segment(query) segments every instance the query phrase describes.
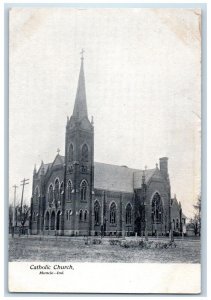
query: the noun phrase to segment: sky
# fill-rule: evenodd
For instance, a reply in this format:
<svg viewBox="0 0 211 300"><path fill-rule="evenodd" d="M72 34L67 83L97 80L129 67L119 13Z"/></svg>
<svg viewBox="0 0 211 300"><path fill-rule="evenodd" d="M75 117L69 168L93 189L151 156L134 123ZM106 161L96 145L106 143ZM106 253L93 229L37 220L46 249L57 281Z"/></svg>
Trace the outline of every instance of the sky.
<svg viewBox="0 0 211 300"><path fill-rule="evenodd" d="M24 201L29 204L32 191L32 175L35 163L39 167L42 160L46 163L52 162L57 154L57 148L64 156L65 129L67 117L72 115L80 66L80 50L85 48L84 62L87 102L89 118L94 117L95 137L95 161L120 165L141 169L154 168L160 157L168 156L169 160L169 170L172 197L176 194L187 217L191 217L194 211L193 206L200 192L201 86L201 55L200 10L186 9L111 9L27 8L15 8L10 11L9 72L9 201L12 202L14 192L13 185L17 183L17 202L20 202L21 192L20 182L24 177L29 179L30 184L25 187Z"/></svg>

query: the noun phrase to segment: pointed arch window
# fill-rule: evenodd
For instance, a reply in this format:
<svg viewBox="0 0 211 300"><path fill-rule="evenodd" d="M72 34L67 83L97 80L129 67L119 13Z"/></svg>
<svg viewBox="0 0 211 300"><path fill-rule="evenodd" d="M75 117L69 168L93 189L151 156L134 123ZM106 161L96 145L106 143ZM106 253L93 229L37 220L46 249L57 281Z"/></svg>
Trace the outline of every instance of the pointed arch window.
<svg viewBox="0 0 211 300"><path fill-rule="evenodd" d="M157 193L153 196L152 203L152 219L153 223L161 223L162 221L163 210L161 198L159 194Z"/></svg>
<svg viewBox="0 0 211 300"><path fill-rule="evenodd" d="M74 145L70 144L68 154L68 160L69 162L73 161L73 152L74 154L73 146Z"/></svg>
<svg viewBox="0 0 211 300"><path fill-rule="evenodd" d="M64 188L64 184L63 181L60 185L60 198L59 203L60 205L62 200L63 202Z"/></svg>
<svg viewBox="0 0 211 300"><path fill-rule="evenodd" d="M132 207L130 203L128 203L126 207L126 223L127 225L131 224L132 218Z"/></svg>
<svg viewBox="0 0 211 300"><path fill-rule="evenodd" d="M56 179L55 184L55 188L54 193L55 201L56 205L60 199L60 186L59 181L60 180Z"/></svg>
<svg viewBox="0 0 211 300"><path fill-rule="evenodd" d="M96 201L94 205L94 215L95 225L99 225L100 219L100 206L98 201Z"/></svg>
<svg viewBox="0 0 211 300"><path fill-rule="evenodd" d="M87 199L87 194L88 186L86 181L84 179L81 183L80 189L81 195L81 199L82 201L86 201Z"/></svg>
<svg viewBox="0 0 211 300"><path fill-rule="evenodd" d="M68 199L66 200L71 201L71 196L72 188L72 184L70 180L69 179L67 186L67 197Z"/></svg>
<svg viewBox="0 0 211 300"><path fill-rule="evenodd" d="M51 206L53 202L53 186L52 183L49 187L49 196L48 201L49 199L49 205Z"/></svg>
<svg viewBox="0 0 211 300"><path fill-rule="evenodd" d="M116 224L116 204L113 202L110 207L110 223L112 224Z"/></svg>
<svg viewBox="0 0 211 300"><path fill-rule="evenodd" d="M82 148L82 161L84 162L88 162L88 148L87 144L84 144Z"/></svg>
<svg viewBox="0 0 211 300"><path fill-rule="evenodd" d="M60 195L63 195L64 193L64 183L62 182L60 186Z"/></svg>

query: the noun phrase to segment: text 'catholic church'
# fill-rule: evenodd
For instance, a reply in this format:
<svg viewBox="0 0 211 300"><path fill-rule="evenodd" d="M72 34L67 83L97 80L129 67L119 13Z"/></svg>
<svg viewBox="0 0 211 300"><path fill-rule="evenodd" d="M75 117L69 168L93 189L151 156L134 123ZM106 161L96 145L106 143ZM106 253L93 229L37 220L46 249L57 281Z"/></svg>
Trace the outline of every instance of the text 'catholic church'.
<svg viewBox="0 0 211 300"><path fill-rule="evenodd" d="M160 165L152 169L142 170L102 163L94 161L94 129L93 122L88 119L86 98L83 59L82 55L79 78L73 113L66 125L65 146L65 157L58 153L53 162L46 164L42 163L38 171L34 168L31 207L30 229L32 234L72 235L115 235L119 236L139 234L138 235L150 234L168 235L171 228L176 232L181 232L185 219L182 213L181 204L177 202L176 198L171 199L171 191L168 170L168 158L164 157L160 158Z"/></svg>

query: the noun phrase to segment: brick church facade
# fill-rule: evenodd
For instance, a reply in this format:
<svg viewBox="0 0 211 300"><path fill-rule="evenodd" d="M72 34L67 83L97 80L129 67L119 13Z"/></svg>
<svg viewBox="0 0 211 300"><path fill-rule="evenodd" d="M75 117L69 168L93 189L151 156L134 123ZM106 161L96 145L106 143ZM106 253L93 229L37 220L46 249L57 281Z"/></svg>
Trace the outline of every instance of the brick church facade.
<svg viewBox="0 0 211 300"><path fill-rule="evenodd" d="M160 164L156 164L155 168L142 170L98 162L94 162L94 130L93 121L90 122L88 118L85 87L84 64L82 56L79 78L73 113L71 117L67 119L65 139L65 156L57 154L53 162L46 164L42 163L38 170L34 169L31 205L30 229L32 234L50 234L74 236L85 235L115 235L120 236L136 234L141 235L150 234L167 235L172 227L171 209L172 207L171 190L168 171L168 158L164 157L160 158ZM181 212L181 205L175 200L174 218L179 224L177 230L181 231L184 216Z"/></svg>

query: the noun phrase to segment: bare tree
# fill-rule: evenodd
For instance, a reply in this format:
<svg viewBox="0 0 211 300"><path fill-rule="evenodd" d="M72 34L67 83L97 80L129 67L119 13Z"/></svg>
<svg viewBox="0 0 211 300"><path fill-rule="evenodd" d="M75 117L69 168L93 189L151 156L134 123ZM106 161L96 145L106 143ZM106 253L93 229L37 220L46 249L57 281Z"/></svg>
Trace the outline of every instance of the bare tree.
<svg viewBox="0 0 211 300"><path fill-rule="evenodd" d="M197 201L195 205L193 205L193 206L195 210L194 219L193 217L194 231L195 235L199 235L200 237L201 231L201 197L199 194Z"/></svg>
<svg viewBox="0 0 211 300"><path fill-rule="evenodd" d="M9 230L12 231L13 221L13 207L11 203L9 206Z"/></svg>
<svg viewBox="0 0 211 300"><path fill-rule="evenodd" d="M15 210L15 223L17 227L17 224L20 224L23 230L23 228L27 220L29 220L30 208L31 207L25 204L24 204L21 209L21 205L16 205ZM11 203L9 206L9 228L12 229L13 223L13 215L14 211L13 206ZM22 214L21 212L22 210Z"/></svg>
<svg viewBox="0 0 211 300"><path fill-rule="evenodd" d="M21 208L21 205L17 206L18 214L18 220L21 224L21 225L23 228L25 224L29 217L30 207L28 205L24 204Z"/></svg>

